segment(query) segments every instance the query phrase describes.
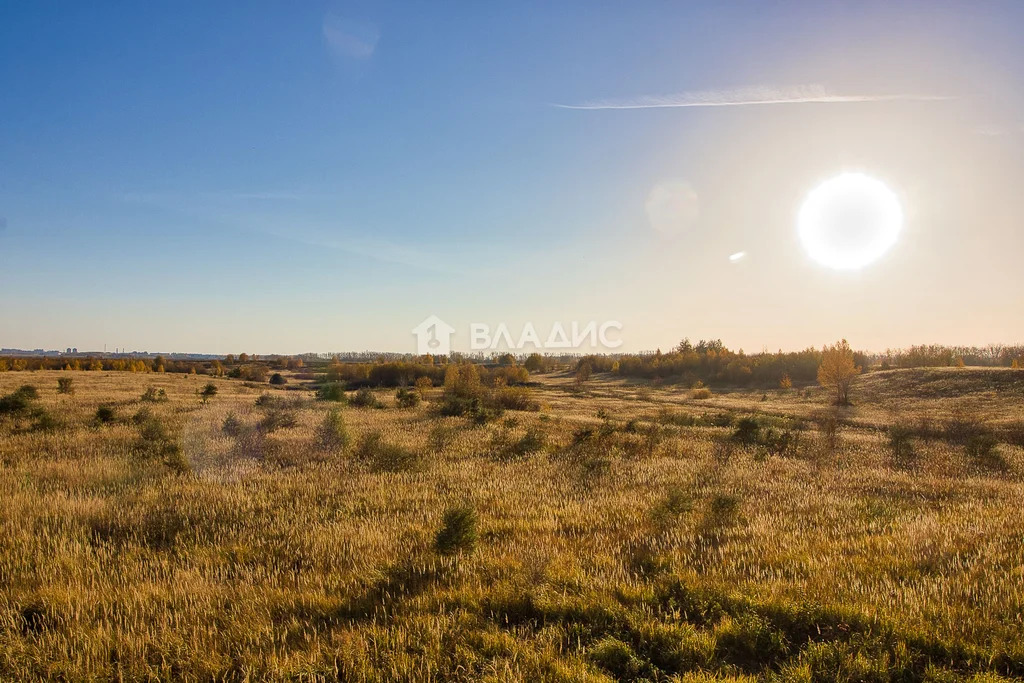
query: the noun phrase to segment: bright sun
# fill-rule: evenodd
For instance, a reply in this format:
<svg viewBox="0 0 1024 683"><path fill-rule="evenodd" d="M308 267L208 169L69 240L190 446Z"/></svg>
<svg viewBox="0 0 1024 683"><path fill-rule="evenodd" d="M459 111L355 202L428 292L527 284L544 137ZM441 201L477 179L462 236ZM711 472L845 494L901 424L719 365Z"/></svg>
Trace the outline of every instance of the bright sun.
<svg viewBox="0 0 1024 683"><path fill-rule="evenodd" d="M860 173L845 173L822 183L810 193L799 210L798 221L799 235L805 249L813 259L826 266L840 270L852 270L859 269L875 261L887 252L895 243L902 228L903 216L902 208L896 195L880 181Z"/></svg>

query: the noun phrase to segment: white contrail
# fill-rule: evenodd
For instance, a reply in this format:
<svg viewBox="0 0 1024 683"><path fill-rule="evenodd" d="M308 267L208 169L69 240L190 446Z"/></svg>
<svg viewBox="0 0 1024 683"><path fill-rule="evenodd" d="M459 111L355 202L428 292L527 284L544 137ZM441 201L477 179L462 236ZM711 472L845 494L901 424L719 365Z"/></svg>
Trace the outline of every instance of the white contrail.
<svg viewBox="0 0 1024 683"><path fill-rule="evenodd" d="M839 94L831 92L820 86L802 86L788 89L768 88L748 88L728 90L688 92L665 96L646 96L632 99L595 101L578 104L552 103L555 108L586 110L670 108L741 106L784 104L907 101L936 101L952 99L948 96L910 93L890 94Z"/></svg>

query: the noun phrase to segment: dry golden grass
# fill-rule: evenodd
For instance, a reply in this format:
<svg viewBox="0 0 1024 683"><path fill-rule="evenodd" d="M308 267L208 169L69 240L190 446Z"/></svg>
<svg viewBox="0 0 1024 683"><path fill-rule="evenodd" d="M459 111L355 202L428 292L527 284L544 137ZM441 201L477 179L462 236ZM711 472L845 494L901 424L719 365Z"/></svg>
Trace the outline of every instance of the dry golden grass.
<svg viewBox="0 0 1024 683"><path fill-rule="evenodd" d="M434 417L429 400L412 409L395 408L392 391L377 392L387 409L343 408L351 445L342 453L317 447L316 431L330 407L304 391L272 391L296 423L265 434L255 429L271 408L255 406L262 390L215 378L219 393L204 405L197 394L209 377L74 372L74 395L57 394L58 372L0 372L0 396L28 382L40 390L39 403L59 419L57 428L34 431L27 422L0 418L0 679L133 680L610 680L991 680L1024 675L1024 453L1000 436L998 469L948 438L913 436L913 462L895 462L883 430L895 421L940 423L957 410L988 419L1004 435L1023 420L1024 373L980 380L968 370L881 373L860 378L831 435L822 390L723 392L695 401L686 390L593 379L580 391L569 377L545 377L534 391L543 408L474 427L466 419ZM443 556L432 548L445 509L469 504L480 520L474 549ZM146 406L168 429L191 469L180 474L142 447L133 415ZM795 440L784 449L735 442L727 413L752 415ZM415 460L372 455L357 458L360 437L374 432ZM526 434L543 435L543 450L498 457L497 444L518 443ZM97 426L92 417L105 404L116 408L117 422ZM165 389L167 402L139 401L148 386ZM243 434L230 437L221 427L233 413Z"/></svg>

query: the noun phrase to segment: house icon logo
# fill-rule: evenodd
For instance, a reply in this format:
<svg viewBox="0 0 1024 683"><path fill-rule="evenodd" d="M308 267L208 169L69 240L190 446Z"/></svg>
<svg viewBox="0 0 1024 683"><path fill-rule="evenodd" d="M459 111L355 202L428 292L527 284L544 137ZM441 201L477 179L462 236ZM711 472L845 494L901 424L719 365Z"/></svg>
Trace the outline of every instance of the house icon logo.
<svg viewBox="0 0 1024 683"><path fill-rule="evenodd" d="M431 315L414 328L412 332L416 338L417 354L448 355L451 351L451 336L456 330L435 315Z"/></svg>

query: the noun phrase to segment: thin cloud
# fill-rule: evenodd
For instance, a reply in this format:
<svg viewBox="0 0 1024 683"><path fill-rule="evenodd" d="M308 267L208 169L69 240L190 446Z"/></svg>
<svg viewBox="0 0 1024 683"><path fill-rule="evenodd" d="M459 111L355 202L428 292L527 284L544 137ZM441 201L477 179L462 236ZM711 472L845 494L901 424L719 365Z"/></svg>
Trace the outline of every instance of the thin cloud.
<svg viewBox="0 0 1024 683"><path fill-rule="evenodd" d="M372 24L357 22L344 18L329 12L325 17L323 23L323 35L326 47L335 57L359 60L366 60L373 56L380 37L379 30Z"/></svg>
<svg viewBox="0 0 1024 683"><path fill-rule="evenodd" d="M553 107L566 109L583 110L674 108L705 107L750 106L780 104L838 103L908 101L937 101L954 99L948 96L911 93L883 94L843 94L830 91L822 86L813 85L788 88L775 88L763 87L708 91L694 91L665 96L644 96L635 98L592 101L575 104L553 103Z"/></svg>

